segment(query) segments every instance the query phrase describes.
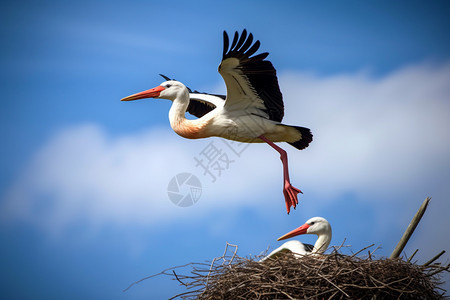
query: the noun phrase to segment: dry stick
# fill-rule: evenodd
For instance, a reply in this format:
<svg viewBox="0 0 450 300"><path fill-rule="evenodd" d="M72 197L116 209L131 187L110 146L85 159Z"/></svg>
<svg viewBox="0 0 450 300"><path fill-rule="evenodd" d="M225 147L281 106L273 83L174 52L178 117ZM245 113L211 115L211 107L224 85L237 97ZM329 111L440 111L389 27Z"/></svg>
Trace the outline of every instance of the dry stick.
<svg viewBox="0 0 450 300"><path fill-rule="evenodd" d="M445 250L442 250L441 252L427 262L423 264L423 266L427 266L429 265L436 260L442 255L445 253Z"/></svg>
<svg viewBox="0 0 450 300"><path fill-rule="evenodd" d="M222 256L223 257L214 258L211 264L210 269L207 276L205 286L205 290L203 291L206 291L209 281L210 275L214 265L215 261L218 260L223 259L224 261L222 265L224 264L226 260L225 259L228 248L228 246L235 247L235 250L230 262L229 261L229 266L231 266L231 263L234 259L238 250L238 245L234 245L227 242L226 241L226 245L224 253Z"/></svg>
<svg viewBox="0 0 450 300"><path fill-rule="evenodd" d="M376 244L372 244L358 251L349 257L354 257L355 256L361 252L375 245Z"/></svg>
<svg viewBox="0 0 450 300"><path fill-rule="evenodd" d="M424 213L431 198L427 197L424 201L414 217L411 222L408 226L402 237L392 253L390 257L390 259L394 259L399 257L399 256L403 250L414 231L416 227L420 221Z"/></svg>
<svg viewBox="0 0 450 300"><path fill-rule="evenodd" d="M369 256L371 257L379 248L380 250L380 246L378 246L378 247L373 250L374 251L369 251Z"/></svg>
<svg viewBox="0 0 450 300"><path fill-rule="evenodd" d="M345 295L348 297L350 297L349 295L338 286L327 278L321 274L319 273L318 275L322 278L329 282L332 285L340 291Z"/></svg>
<svg viewBox="0 0 450 300"><path fill-rule="evenodd" d="M182 268L191 265L195 264L191 262L184 265L168 268L164 270L159 273L148 276L136 281L131 284L125 289L122 291L125 292L130 289L133 285L137 284L143 281L160 275L166 274L167 271L179 268Z"/></svg>
<svg viewBox="0 0 450 300"><path fill-rule="evenodd" d="M181 281L178 277L175 271L173 269L172 271L177 281L181 283L183 285L187 287L188 285Z"/></svg>
<svg viewBox="0 0 450 300"><path fill-rule="evenodd" d="M346 238L344 238L343 243L342 241L341 245L336 247L337 246L331 246L331 249L332 247L334 252L340 251L339 250L343 247L347 247L345 246L344 245L346 241Z"/></svg>
<svg viewBox="0 0 450 300"><path fill-rule="evenodd" d="M238 245L229 244L230 245L236 248L235 249L235 250L233 255L231 259L230 258L229 266L231 266L231 264L236 256L238 249ZM228 242L226 243L228 244Z"/></svg>
<svg viewBox="0 0 450 300"><path fill-rule="evenodd" d="M449 270L450 266L450 264L445 267L440 268L437 270L428 274L427 276L431 276L430 277L443 271Z"/></svg>
<svg viewBox="0 0 450 300"><path fill-rule="evenodd" d="M275 287L273 288L287 297L292 300L295 300L295 298L294 298L285 292Z"/></svg>
<svg viewBox="0 0 450 300"><path fill-rule="evenodd" d="M420 249L416 249L413 253L408 259L407 262L409 263L418 251Z"/></svg>

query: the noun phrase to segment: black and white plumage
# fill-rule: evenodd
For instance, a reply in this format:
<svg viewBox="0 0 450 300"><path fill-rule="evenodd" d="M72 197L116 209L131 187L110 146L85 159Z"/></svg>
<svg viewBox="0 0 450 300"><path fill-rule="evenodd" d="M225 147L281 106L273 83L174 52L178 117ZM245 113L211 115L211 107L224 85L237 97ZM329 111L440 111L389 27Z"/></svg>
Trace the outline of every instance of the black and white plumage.
<svg viewBox="0 0 450 300"><path fill-rule="evenodd" d="M282 236L277 240L284 240L298 235L307 234L316 234L318 237L314 245L306 244L296 240L289 241L284 243L260 261L264 261L270 258L275 258L283 253L290 252L297 258L301 257L308 254L322 254L328 247L331 241L332 235L332 231L331 226L327 220L321 217L314 217L310 219L303 225Z"/></svg>
<svg viewBox="0 0 450 300"><path fill-rule="evenodd" d="M288 214L291 206L295 208L298 203L297 194L302 192L291 185L288 172L287 153L274 143L279 142L287 142L299 150L306 148L312 140L312 134L308 128L286 125L281 123L284 113L283 99L279 87L275 69L270 61L266 60L268 52L254 55L261 45L259 41L253 42L253 35L244 29L241 35L236 32L230 45L228 34L224 31L224 47L221 62L218 69L226 84L227 90L227 96L202 93L192 91L180 82L164 77L167 80L157 87L152 89L123 98L124 101L146 98L163 98L173 101L169 114L170 124L174 131L182 137L194 139L216 136L241 142L256 143L265 142L279 152L283 164L284 184L283 190ZM199 118L194 120L188 120L185 116L186 111Z"/></svg>

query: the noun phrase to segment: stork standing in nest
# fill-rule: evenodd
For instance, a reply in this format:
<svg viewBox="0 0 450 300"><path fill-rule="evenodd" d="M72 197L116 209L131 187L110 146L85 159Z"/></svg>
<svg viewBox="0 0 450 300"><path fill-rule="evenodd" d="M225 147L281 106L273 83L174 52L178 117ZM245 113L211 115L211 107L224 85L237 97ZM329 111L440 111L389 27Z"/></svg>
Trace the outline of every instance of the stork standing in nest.
<svg viewBox="0 0 450 300"><path fill-rule="evenodd" d="M228 34L224 32L224 44L222 61L218 69L226 84L227 92L226 96L193 92L180 82L173 80L169 80L154 88L123 98L122 101L127 101L148 98L159 98L172 100L173 104L169 112L169 118L171 126L176 133L185 138L194 139L211 137L215 136L236 141L250 143L266 143L279 152L283 167L284 182L283 190L288 214L291 206L295 208L298 203L298 193L302 192L291 185L289 176L287 152L274 143L279 142L286 142L300 150L306 148L313 139L310 129L302 127L286 125L281 123L284 113L284 106L276 75L276 71L271 62L264 59L268 56L267 52L252 56L260 47L260 41L253 42L253 36L244 29L241 35L236 32L230 47ZM185 117L186 111L199 118L191 121Z"/></svg>

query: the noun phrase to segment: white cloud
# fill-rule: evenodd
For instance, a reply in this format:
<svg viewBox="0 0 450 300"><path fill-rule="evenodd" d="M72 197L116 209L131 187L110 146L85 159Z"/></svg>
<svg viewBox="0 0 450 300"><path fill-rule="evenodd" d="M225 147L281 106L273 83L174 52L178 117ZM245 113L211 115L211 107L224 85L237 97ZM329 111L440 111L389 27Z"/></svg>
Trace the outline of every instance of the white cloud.
<svg viewBox="0 0 450 300"><path fill-rule="evenodd" d="M330 195L341 189L354 191L363 194L381 195L380 191L385 190L397 195L408 189L417 193L423 191L425 182L434 181L430 177L438 177L447 174L450 164L450 87L450 63L441 67L422 65L406 68L380 79L373 79L363 74L355 75L345 75L322 79L310 75L300 74L283 74L280 79L285 97L288 101L286 123L299 123L313 128L315 139L308 152L294 154L300 156L306 156L303 164L307 165L308 175L305 180L317 190ZM381 197L380 201L390 201L388 197Z"/></svg>
<svg viewBox="0 0 450 300"><path fill-rule="evenodd" d="M169 166L173 165L184 166L191 158L190 153L183 150L173 137L166 137L167 131L156 129L119 138L110 138L100 127L90 124L62 130L51 139L31 160L30 164L6 195L7 202L3 212L10 217L20 217L40 223L50 228L58 228L78 218L87 218L91 223L116 222L151 222L160 221L167 213L176 216L173 204L167 201L166 188L171 176L175 175L176 169Z"/></svg>
<svg viewBox="0 0 450 300"><path fill-rule="evenodd" d="M450 140L450 64L439 66L423 64L405 68L381 78L372 78L363 73L340 75L325 78L303 73L281 73L279 77L285 101L285 123L311 127L315 140L307 150L298 151L288 145L282 146L289 152L292 182L305 192L304 199L312 196L320 200L308 201L308 206L318 208L347 192L355 193L361 201L375 201L378 207L391 206L390 202L397 201L396 206L429 195L439 198L449 194ZM202 215L225 206L251 206L255 209L264 209L265 204L277 204L280 210L284 210L281 188L282 180L281 164L275 151L266 145L252 145L244 151L241 157L234 156L220 139L198 140L185 140L172 133L167 121L167 127L152 129L119 137L110 137L105 129L93 124L85 124L62 130L48 141L32 158L28 166L4 196L2 211L4 218L28 220L52 229L61 228L73 221L82 219L99 226L106 223L128 223L150 224L173 221L184 216L184 208L177 208L167 198L167 184L176 173L191 172L197 175L204 185L202 198L189 213ZM194 158L212 141L234 160L215 184L195 164ZM436 214L448 213L449 207L446 201L435 200ZM444 221L450 229L450 222L446 217Z"/></svg>

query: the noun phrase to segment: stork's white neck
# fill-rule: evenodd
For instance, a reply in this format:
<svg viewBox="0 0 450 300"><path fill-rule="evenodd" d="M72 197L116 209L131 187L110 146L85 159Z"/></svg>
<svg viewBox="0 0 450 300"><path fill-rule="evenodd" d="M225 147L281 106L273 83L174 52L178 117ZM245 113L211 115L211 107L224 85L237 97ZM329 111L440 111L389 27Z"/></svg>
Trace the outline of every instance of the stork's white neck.
<svg viewBox="0 0 450 300"><path fill-rule="evenodd" d="M176 98L173 101L173 103L169 112L169 120L172 128L175 129L175 127L181 123L185 120L186 120L185 115L187 109L189 104L189 94L187 90L188 89L186 89L181 92L177 94Z"/></svg>
<svg viewBox="0 0 450 300"><path fill-rule="evenodd" d="M318 234L318 238L314 245L314 247L311 253L314 254L316 253L320 254L327 250L328 247L331 241L332 236L331 227L330 230L322 233Z"/></svg>
<svg viewBox="0 0 450 300"><path fill-rule="evenodd" d="M189 94L187 88L183 92L179 93L173 102L172 106L169 112L169 118L172 129L179 135L186 138L194 139L206 137L205 133L205 129L209 119L201 118L193 120L186 119L185 114L189 105Z"/></svg>

